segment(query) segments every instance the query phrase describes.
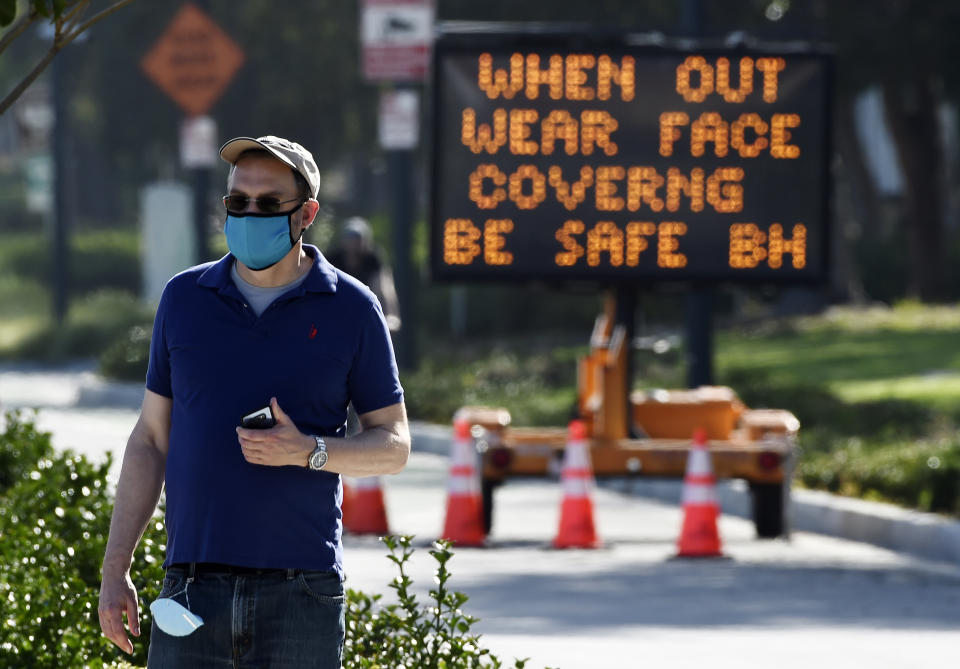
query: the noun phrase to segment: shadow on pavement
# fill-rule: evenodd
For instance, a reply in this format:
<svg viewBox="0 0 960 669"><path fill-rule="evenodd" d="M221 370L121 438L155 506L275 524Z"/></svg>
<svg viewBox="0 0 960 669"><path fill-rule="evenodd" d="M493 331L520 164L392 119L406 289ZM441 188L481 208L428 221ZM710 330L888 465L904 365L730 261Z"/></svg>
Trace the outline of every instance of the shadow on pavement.
<svg viewBox="0 0 960 669"><path fill-rule="evenodd" d="M739 564L734 561L692 561L672 560L653 565L636 565L628 574L585 570L577 576L552 577L538 574L504 575L455 585L470 595L469 611L484 621L485 633L559 634L565 631L580 634L591 628L610 629L626 625L681 627L767 626L781 628L793 626L840 626L901 629L954 630L960 625L960 578L944 587L943 580L918 571L878 568L863 569ZM512 616L498 624L497 615L511 599Z"/></svg>

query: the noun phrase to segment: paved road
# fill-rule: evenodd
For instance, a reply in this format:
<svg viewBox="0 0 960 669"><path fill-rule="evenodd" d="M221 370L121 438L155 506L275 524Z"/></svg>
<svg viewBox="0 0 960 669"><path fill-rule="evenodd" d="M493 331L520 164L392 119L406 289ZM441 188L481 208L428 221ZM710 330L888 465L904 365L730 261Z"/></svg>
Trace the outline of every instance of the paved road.
<svg viewBox="0 0 960 669"><path fill-rule="evenodd" d="M555 482L511 482L498 492L491 548L458 550L451 564L454 588L470 595L465 611L479 617L485 644L502 657L531 656L533 667L556 666L572 669L603 667L731 668L736 667L914 669L955 666L960 645L960 568L922 561L867 545L800 532L789 541L755 541L751 523L726 515L719 524L728 560L684 561L671 559L682 515L675 505L640 499L606 489L595 491L596 520L607 547L593 551L555 551L547 548L556 528L559 491ZM0 368L0 400L6 407L40 405L39 426L52 431L57 448L71 447L99 459L107 449L120 453L136 417L137 391L106 396L88 376L79 395L77 377L90 372L82 368L57 372ZM416 535L418 547L411 573L422 596L433 584L433 563L426 549L442 527L447 460L431 453L416 453L404 473L384 480L392 531ZM345 548L349 587L392 594L386 583L396 574L374 537L346 537Z"/></svg>
<svg viewBox="0 0 960 669"><path fill-rule="evenodd" d="M608 547L594 551L555 551L547 548L557 526L558 487L548 482L510 483L498 492L491 549L459 549L451 563L453 587L471 596L465 610L483 620L478 626L490 647L504 657L532 656L532 666L561 666L567 669L605 667L776 667L786 668L837 667L906 669L952 666L960 648L960 570L919 561L867 545L798 532L790 542L754 540L752 523L724 516L719 526L729 560L687 561L671 559L681 519L678 507L624 496L611 490L595 490L596 520ZM403 474L385 480L391 530L416 534L424 549L441 528L446 460L441 457L421 453ZM384 592L393 570L373 538L347 537L345 555L350 587ZM421 549L413 575L424 591L432 586L432 559Z"/></svg>

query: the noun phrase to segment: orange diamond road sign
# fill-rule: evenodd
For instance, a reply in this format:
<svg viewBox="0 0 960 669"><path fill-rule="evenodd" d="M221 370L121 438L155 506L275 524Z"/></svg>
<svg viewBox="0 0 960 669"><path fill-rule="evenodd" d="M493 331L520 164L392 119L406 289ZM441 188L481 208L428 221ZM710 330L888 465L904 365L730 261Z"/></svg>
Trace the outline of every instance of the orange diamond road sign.
<svg viewBox="0 0 960 669"><path fill-rule="evenodd" d="M191 115L203 115L222 94L225 88L246 58L240 47L203 12L188 2L176 14L167 29L141 61L141 65L146 74L169 96Z"/></svg>

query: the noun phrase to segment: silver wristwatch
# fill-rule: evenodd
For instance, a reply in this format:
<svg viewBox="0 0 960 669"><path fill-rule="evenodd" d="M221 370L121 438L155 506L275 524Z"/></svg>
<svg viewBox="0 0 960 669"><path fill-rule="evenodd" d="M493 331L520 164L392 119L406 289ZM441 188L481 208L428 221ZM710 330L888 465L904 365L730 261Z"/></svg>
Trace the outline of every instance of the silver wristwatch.
<svg viewBox="0 0 960 669"><path fill-rule="evenodd" d="M308 459L308 465L311 470L318 471L324 468L328 459L327 447L325 442L321 436L312 435L316 442L316 447L311 453Z"/></svg>

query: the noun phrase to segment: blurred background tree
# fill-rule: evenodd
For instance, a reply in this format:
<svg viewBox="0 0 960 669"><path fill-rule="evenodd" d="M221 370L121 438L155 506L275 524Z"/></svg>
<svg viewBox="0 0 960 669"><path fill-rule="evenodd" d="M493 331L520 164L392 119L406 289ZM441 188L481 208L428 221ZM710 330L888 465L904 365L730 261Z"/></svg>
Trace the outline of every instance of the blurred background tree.
<svg viewBox="0 0 960 669"><path fill-rule="evenodd" d="M946 270L960 259L957 219L956 106L960 87L956 71L960 6L950 0L851 0L841 3L816 0L597 0L587 3L564 0L437 0L438 21L561 21L609 29L684 34L692 8L698 8L699 34L721 39L736 33L764 40L811 40L834 44L837 55L834 138L835 281L821 301L895 301L912 295L928 301L960 298L960 274ZM205 0L201 6L246 52L246 62L212 110L220 138L273 133L297 139L312 149L325 175L323 197L329 220L360 214L371 218L378 242L389 249L388 190L383 151L377 144L376 113L379 87L363 81L360 71L359 12L357 1ZM159 179L187 180L189 174L180 166L177 141L182 112L142 72L139 62L164 31L182 3L133 3L94 27L85 43L72 43L61 51L70 116L75 235L106 230L136 236L140 188ZM595 290L559 295L542 286L470 286L466 331L480 335L539 330L587 332L599 305ZM42 241L24 241L23 234L41 232L45 221L24 206L22 127L15 108L0 117L0 233L11 233L0 249L0 270L10 271L3 254L28 253L16 266L29 266L43 250ZM889 169L899 172L902 184L892 191L880 188L859 124L857 109L868 91L878 91L895 150ZM450 331L449 286L431 286L426 279L426 229L419 220L412 254L421 274L420 324L426 334ZM51 46L27 31L9 44L0 61L0 85L8 91ZM643 302L644 319L674 321L679 315L675 292L648 290ZM775 305L786 291L776 288L726 290L720 301L721 312L741 307L746 300ZM117 288L138 294L126 264L111 262L97 271L124 266L123 275L108 281L83 277L75 285ZM415 178L421 220L425 212L427 146L421 146ZM218 218L217 199L227 168L221 165L213 179L210 195L211 233ZM321 245L329 240L333 226L317 226ZM113 237L109 248L137 246ZM429 141L429 120L424 113L423 144ZM63 1L49 6L66 8L87 3ZM93 272L92 267L74 265L74 272ZM98 242L87 240L84 248L96 249Z"/></svg>
<svg viewBox="0 0 960 669"><path fill-rule="evenodd" d="M105 7L98 7L91 12L91 0L31 0L27 3L16 0L0 0L0 28L6 29L0 40L0 55L14 42L23 37L32 26L42 28L41 36L46 38L48 42L46 51L15 86L0 101L0 114L4 113L43 72L58 53L96 23L134 0L118 0Z"/></svg>

